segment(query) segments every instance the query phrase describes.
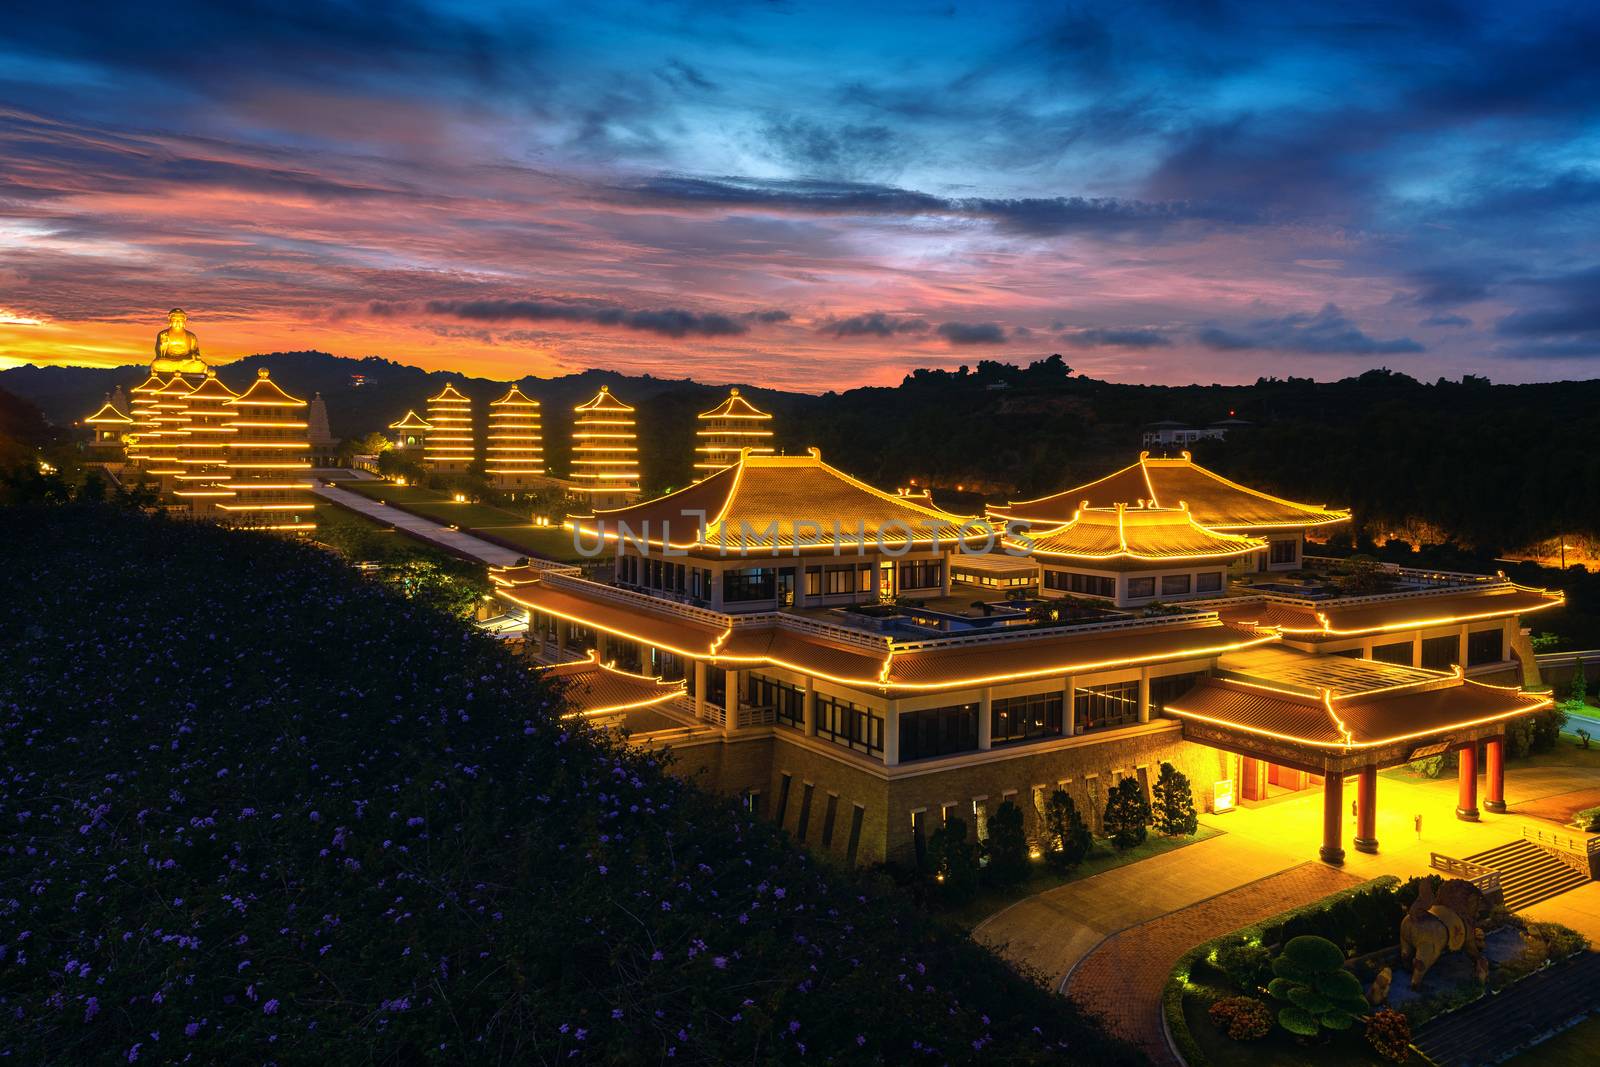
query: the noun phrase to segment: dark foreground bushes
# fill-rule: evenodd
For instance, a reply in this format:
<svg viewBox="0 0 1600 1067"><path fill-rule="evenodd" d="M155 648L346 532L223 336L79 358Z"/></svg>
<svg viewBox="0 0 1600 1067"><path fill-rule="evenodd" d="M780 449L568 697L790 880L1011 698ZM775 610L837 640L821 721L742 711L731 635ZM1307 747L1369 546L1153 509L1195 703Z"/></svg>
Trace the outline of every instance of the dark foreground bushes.
<svg viewBox="0 0 1600 1067"><path fill-rule="evenodd" d="M1132 1054L969 942L932 925L893 893L823 871L731 806L666 777L655 763L556 721L552 695L497 646L455 620L394 596L315 548L91 507L0 511L0 1053L17 1063L791 1062L1129 1062Z"/></svg>

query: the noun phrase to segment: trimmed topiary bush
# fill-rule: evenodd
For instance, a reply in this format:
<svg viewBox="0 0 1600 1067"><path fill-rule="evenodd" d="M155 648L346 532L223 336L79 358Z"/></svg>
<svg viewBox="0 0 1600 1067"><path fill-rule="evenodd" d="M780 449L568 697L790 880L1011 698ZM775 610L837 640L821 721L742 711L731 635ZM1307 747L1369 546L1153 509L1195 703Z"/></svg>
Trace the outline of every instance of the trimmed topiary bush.
<svg viewBox="0 0 1600 1067"><path fill-rule="evenodd" d="M1274 976L1271 955L1267 947L1255 942L1244 941L1224 946L1217 951L1215 963L1239 988L1248 992L1264 989Z"/></svg>
<svg viewBox="0 0 1600 1067"><path fill-rule="evenodd" d="M1286 1030L1299 1036L1313 1038L1325 1030L1347 1030L1368 1009L1360 982L1352 973L1344 969L1344 955L1338 946L1325 938L1303 935L1290 940L1271 966L1275 976L1268 985L1268 992L1283 1004L1278 1013L1278 1022Z"/></svg>
<svg viewBox="0 0 1600 1067"><path fill-rule="evenodd" d="M1264 1037L1271 1029L1273 1018L1268 1006L1255 998L1246 996L1235 996L1220 999L1209 1007L1208 1014L1214 1025L1231 1039L1238 1041L1252 1041Z"/></svg>
<svg viewBox="0 0 1600 1067"><path fill-rule="evenodd" d="M1198 830L1198 819L1190 784L1186 776L1180 772L1168 761L1160 764L1158 779L1153 789L1153 819L1156 829L1165 836L1193 836Z"/></svg>
<svg viewBox="0 0 1600 1067"><path fill-rule="evenodd" d="M967 902L977 894L979 882L979 862L976 845L968 840L966 821L952 815L946 823L931 835L928 847L928 863L934 879L936 894L943 903L953 905Z"/></svg>

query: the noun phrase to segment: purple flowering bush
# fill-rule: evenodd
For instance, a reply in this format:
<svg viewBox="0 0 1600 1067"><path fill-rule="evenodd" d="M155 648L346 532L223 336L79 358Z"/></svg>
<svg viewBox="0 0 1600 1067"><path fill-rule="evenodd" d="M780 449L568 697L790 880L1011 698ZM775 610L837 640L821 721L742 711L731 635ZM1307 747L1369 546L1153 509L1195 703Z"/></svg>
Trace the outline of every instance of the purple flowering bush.
<svg viewBox="0 0 1600 1067"><path fill-rule="evenodd" d="M402 598L313 546L88 506L0 510L0 650L0 1054L22 1064L108 1063L867 1062L1138 1062L1076 1012L882 886L820 868L767 827L588 729L558 722L558 698L498 645L455 618Z"/></svg>

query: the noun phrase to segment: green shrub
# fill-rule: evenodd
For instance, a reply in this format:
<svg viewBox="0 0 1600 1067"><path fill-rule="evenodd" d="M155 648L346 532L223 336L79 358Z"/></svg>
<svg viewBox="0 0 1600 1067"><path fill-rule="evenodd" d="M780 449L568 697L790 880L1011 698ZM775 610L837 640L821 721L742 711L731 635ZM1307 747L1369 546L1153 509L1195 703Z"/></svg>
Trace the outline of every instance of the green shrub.
<svg viewBox="0 0 1600 1067"><path fill-rule="evenodd" d="M1143 842L1147 836L1147 829L1152 817L1151 809L1137 780L1131 777L1125 777L1110 791L1103 817L1103 829L1118 850L1126 850Z"/></svg>
<svg viewBox="0 0 1600 1067"><path fill-rule="evenodd" d="M1198 829L1197 813L1188 779L1169 762L1162 762L1154 789L1153 818L1156 829L1165 836L1192 836Z"/></svg>
<svg viewBox="0 0 1600 1067"><path fill-rule="evenodd" d="M968 841L966 821L952 815L947 822L930 836L928 848L928 868L935 882L936 894L943 903L954 905L969 901L977 894L979 879L979 862L977 849L973 843Z"/></svg>
<svg viewBox="0 0 1600 1067"><path fill-rule="evenodd" d="M1357 1017L1366 1014L1367 1006L1360 981L1344 967L1344 955L1338 946L1325 938L1303 935L1289 940L1271 966L1275 976L1268 985L1268 993L1285 1004L1278 1012L1279 1025L1297 1036L1314 1037L1322 1030L1346 1030L1353 1025Z"/></svg>
<svg viewBox="0 0 1600 1067"><path fill-rule="evenodd" d="M1264 988L1273 976L1271 955L1269 950L1258 942L1240 941L1218 948L1216 955L1216 965L1242 992L1253 993Z"/></svg>
<svg viewBox="0 0 1600 1067"><path fill-rule="evenodd" d="M1026 879L1029 873L1027 839L1024 831L1022 810L1013 802L1007 799L988 818L988 833L987 852L989 857L988 874L996 883L1003 885L1015 885Z"/></svg>
<svg viewBox="0 0 1600 1067"><path fill-rule="evenodd" d="M1213 1024L1229 1038L1238 1041L1251 1041L1260 1039L1270 1031L1273 1017L1267 1005L1253 997L1243 996L1221 998L1209 1007L1208 1014Z"/></svg>
<svg viewBox="0 0 1600 1067"><path fill-rule="evenodd" d="M1050 794L1045 804L1044 821L1046 836L1046 860L1057 870L1065 871L1076 867L1088 854L1092 847L1092 835L1071 797L1066 791L1058 789Z"/></svg>

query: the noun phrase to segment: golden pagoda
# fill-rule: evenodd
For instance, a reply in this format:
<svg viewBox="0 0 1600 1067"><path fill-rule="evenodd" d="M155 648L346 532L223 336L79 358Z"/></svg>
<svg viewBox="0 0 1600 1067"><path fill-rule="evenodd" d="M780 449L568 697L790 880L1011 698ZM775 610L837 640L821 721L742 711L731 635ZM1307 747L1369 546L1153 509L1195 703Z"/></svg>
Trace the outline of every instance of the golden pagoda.
<svg viewBox="0 0 1600 1067"><path fill-rule="evenodd" d="M396 450L416 449L424 446L425 434L432 429L431 425L416 414L414 410L408 409L406 415L399 421L389 424L388 428L394 431L393 443Z"/></svg>
<svg viewBox="0 0 1600 1067"><path fill-rule="evenodd" d="M453 383L447 382L439 394L428 399L428 429L424 453L425 464L432 472L444 474L464 474L476 457L472 421L471 400L456 389Z"/></svg>
<svg viewBox="0 0 1600 1067"><path fill-rule="evenodd" d="M574 407L576 417L572 433L573 438L571 479L575 482L574 491L587 497L596 507L613 506L632 502L640 492L634 409L610 393L607 386L602 385L598 393L590 400Z"/></svg>
<svg viewBox="0 0 1600 1067"><path fill-rule="evenodd" d="M192 513L197 516L217 516L220 503L237 495L225 484L229 481L228 443L238 432L234 425L239 413L230 403L239 395L223 384L213 371L208 370L204 379L188 396L188 419L185 437L178 451L178 464L182 472L175 476L174 496L189 503Z"/></svg>
<svg viewBox="0 0 1600 1067"><path fill-rule="evenodd" d="M84 424L92 427L94 435L90 445L90 454L93 461L101 464L118 463L124 459L125 438L133 424L133 419L116 406L112 398L108 393L102 406L94 413L83 420Z"/></svg>
<svg viewBox="0 0 1600 1067"><path fill-rule="evenodd" d="M141 464L148 458L146 451L148 435L156 430L155 414L158 394L166 384L166 379L152 373L145 380L130 391L129 415L132 422L127 435L127 458L130 463Z"/></svg>
<svg viewBox="0 0 1600 1067"><path fill-rule="evenodd" d="M234 493L233 498L216 504L228 523L237 527L298 533L315 529L311 482L295 475L309 469L308 427L304 417L306 402L289 395L271 381L267 369L259 368L257 380L241 394L225 402L235 412L227 447L229 478L222 486Z"/></svg>
<svg viewBox="0 0 1600 1067"><path fill-rule="evenodd" d="M175 373L156 393L152 417L153 429L140 435L139 447L146 470L158 478L161 494L171 494L175 486L177 475L184 471L178 460L187 435L188 413L188 397L198 385Z"/></svg>
<svg viewBox="0 0 1600 1067"><path fill-rule="evenodd" d="M485 470L499 489L527 488L544 473L540 421L540 403L522 393L518 386L513 383L505 395L490 404Z"/></svg>
<svg viewBox="0 0 1600 1067"><path fill-rule="evenodd" d="M715 471L738 463L742 452L747 449L751 455L769 455L773 453L770 443L773 433L770 427L772 415L759 410L740 394L740 390L734 386L722 403L698 416L701 426L697 433L698 443L696 448L697 460L694 465L698 480Z"/></svg>

